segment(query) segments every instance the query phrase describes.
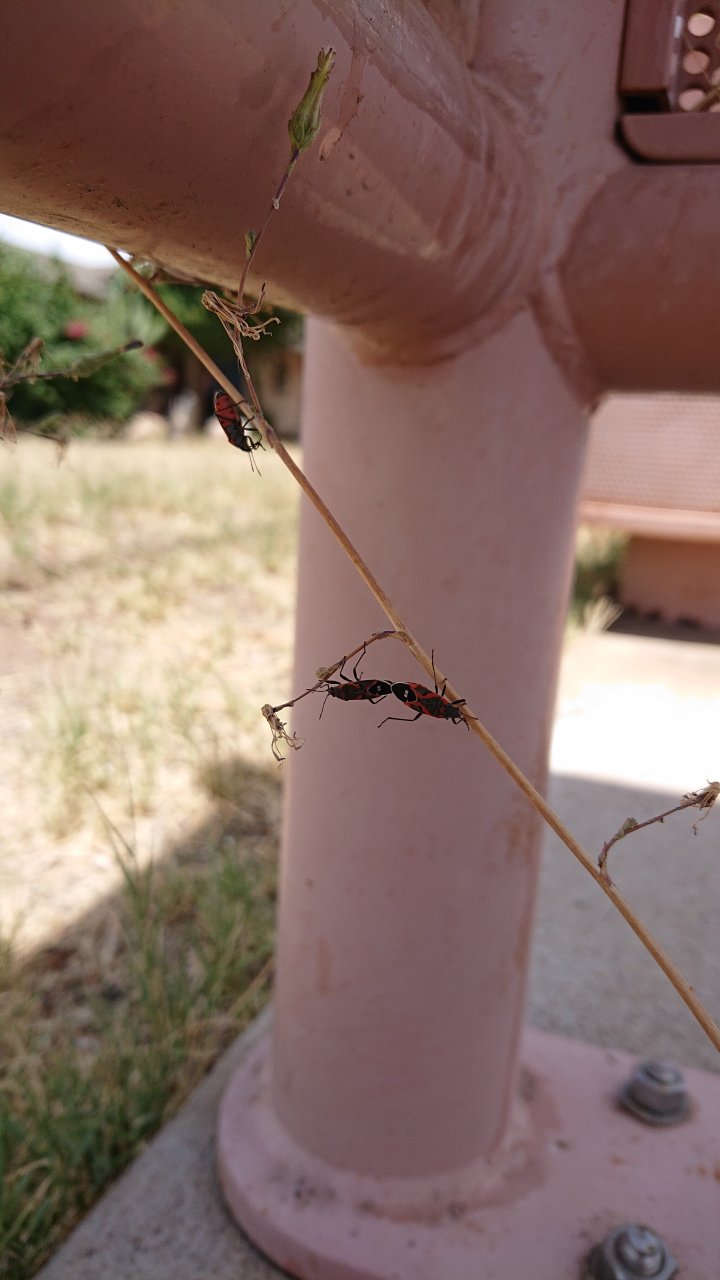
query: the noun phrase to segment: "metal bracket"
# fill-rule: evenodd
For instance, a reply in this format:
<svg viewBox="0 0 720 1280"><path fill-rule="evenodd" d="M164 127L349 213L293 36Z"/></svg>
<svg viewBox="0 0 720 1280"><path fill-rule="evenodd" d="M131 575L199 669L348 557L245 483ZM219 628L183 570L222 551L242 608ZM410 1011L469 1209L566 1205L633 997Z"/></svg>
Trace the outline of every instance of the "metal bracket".
<svg viewBox="0 0 720 1280"><path fill-rule="evenodd" d="M622 108L619 124L620 137L631 152L642 159L668 163L720 163L720 89L720 3L716 0L628 0L618 89Z"/></svg>

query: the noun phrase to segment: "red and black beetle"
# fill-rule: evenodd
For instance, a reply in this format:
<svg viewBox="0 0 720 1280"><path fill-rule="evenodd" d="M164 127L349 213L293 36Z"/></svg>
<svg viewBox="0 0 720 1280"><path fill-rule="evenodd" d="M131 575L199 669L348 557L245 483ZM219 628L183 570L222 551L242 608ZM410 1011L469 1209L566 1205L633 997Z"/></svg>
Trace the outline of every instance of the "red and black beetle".
<svg viewBox="0 0 720 1280"><path fill-rule="evenodd" d="M239 404L235 403L225 391L216 391L214 397L214 412L230 443L236 447L250 454L259 448L263 448L262 440L258 433L251 425L252 419L244 419Z"/></svg>
<svg viewBox="0 0 720 1280"><path fill-rule="evenodd" d="M324 683L326 694L320 714L321 718L327 697L333 697L342 701L364 700L374 704L390 694L392 690L391 682L379 679L362 678L357 671L357 662L353 668L353 680L344 675L344 661L339 672L340 680L327 679ZM358 662L365 652L364 646Z"/></svg>
<svg viewBox="0 0 720 1280"><path fill-rule="evenodd" d="M410 718L388 716L381 722L380 727L389 720L402 720L413 723L423 715L450 720L454 723L464 722L469 731L469 726L461 708L466 700L462 698L451 701L444 696L446 684L439 690L436 677L434 690L416 682L393 682L390 690L403 704L416 711L416 715ZM433 673L434 671L434 653L433 655Z"/></svg>

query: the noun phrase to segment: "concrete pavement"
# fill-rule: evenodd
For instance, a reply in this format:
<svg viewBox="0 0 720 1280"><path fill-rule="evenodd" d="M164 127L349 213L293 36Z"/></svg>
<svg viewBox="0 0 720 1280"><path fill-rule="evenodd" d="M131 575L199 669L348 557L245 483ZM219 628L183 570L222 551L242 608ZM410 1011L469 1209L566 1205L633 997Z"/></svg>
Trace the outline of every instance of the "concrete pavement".
<svg viewBox="0 0 720 1280"><path fill-rule="evenodd" d="M594 856L628 816L641 820L677 804L684 794L720 777L720 646L608 634L573 636L564 655L551 757L550 804ZM687 1064L718 1071L718 1056L673 990L621 918L550 830L546 831L530 987L530 1020L537 1026L598 1044L618 1046L637 1053L669 1056ZM610 853L609 869L620 890L670 954L715 1017L720 1020L720 950L717 921L720 902L720 804L692 834L698 811L679 813L620 842Z"/></svg>

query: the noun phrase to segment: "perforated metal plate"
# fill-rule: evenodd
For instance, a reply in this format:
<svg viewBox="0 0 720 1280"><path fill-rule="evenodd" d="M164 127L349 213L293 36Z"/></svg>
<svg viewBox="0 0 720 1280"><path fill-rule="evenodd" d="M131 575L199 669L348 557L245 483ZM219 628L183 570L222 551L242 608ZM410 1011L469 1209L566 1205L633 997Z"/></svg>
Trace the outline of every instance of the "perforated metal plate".
<svg viewBox="0 0 720 1280"><path fill-rule="evenodd" d="M645 159L670 162L720 163L720 0L645 0L628 0L619 82L621 104L620 135L631 151Z"/></svg>

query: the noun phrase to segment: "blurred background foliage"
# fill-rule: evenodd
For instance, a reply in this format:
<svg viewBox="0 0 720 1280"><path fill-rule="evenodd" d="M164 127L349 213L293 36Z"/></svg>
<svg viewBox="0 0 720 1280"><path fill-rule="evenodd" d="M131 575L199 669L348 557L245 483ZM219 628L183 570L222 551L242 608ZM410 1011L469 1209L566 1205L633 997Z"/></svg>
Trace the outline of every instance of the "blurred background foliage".
<svg viewBox="0 0 720 1280"><path fill-rule="evenodd" d="M0 353L9 365L33 338L43 338L44 349L40 369L46 371L65 368L85 356L113 349L137 338L144 346L107 363L90 376L76 381L68 378L19 385L12 392L10 410L19 423L34 424L61 414L82 422L124 423L131 415L148 404L154 392L164 400L183 384L183 373L188 357L182 342L150 304L119 271L108 278L99 297L78 292L68 268L60 261L47 259L0 243ZM157 291L212 357L225 369L236 363L222 328L201 303L203 288L181 284L160 284ZM281 309L274 310L283 323L272 327L262 343L250 345L248 356L253 365L265 352L299 344L302 339L302 317Z"/></svg>
<svg viewBox="0 0 720 1280"><path fill-rule="evenodd" d="M137 337L147 342L149 338L163 336L164 322L140 332L134 327L136 320L144 321L143 313L136 314L113 278L109 284L105 300L80 296L72 284L68 270L60 263L41 259L0 244L0 353L11 364L32 339L42 337L44 348L40 369L46 371L65 368L84 356L109 350ZM13 392L10 406L13 416L21 422L36 422L51 415L64 414L97 420L125 421L152 388L162 383L165 373L165 363L152 347L144 347L105 364L90 377L20 384Z"/></svg>

